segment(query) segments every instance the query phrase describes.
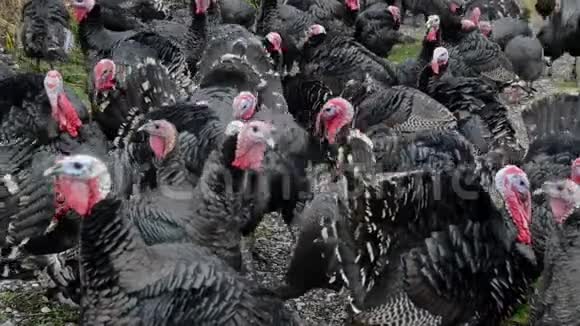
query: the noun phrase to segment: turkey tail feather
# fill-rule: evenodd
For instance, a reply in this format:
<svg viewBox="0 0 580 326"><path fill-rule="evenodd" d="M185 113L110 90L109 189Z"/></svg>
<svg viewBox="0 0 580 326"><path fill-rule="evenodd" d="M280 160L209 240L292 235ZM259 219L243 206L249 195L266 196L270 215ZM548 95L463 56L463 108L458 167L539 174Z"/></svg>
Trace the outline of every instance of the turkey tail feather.
<svg viewBox="0 0 580 326"><path fill-rule="evenodd" d="M560 136L567 133L580 138L580 96L562 93L559 93L548 96L533 103L523 111L522 117L527 130L528 136L530 143L543 138L548 138L552 136Z"/></svg>

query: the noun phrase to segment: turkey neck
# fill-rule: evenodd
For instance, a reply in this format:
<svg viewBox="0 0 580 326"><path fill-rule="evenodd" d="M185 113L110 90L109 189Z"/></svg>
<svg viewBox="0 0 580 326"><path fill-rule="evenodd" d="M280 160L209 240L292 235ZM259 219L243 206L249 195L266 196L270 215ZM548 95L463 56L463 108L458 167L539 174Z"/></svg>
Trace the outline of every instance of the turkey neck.
<svg viewBox="0 0 580 326"><path fill-rule="evenodd" d="M133 262L131 253L145 246L142 240L136 235L129 222L122 213L122 201L112 198L108 198L99 202L93 207L89 216L83 218L81 223L80 244L80 268L82 291L90 296L99 296L101 300L107 297L117 297L121 294L111 293L111 288L119 285L120 275L125 266L130 266ZM114 300L120 304L122 300Z"/></svg>
<svg viewBox="0 0 580 326"><path fill-rule="evenodd" d="M177 138L176 143L174 148L163 161L159 163L157 174L157 184L160 185L176 186L187 185L187 174L185 164L183 160L179 146L179 141Z"/></svg>
<svg viewBox="0 0 580 326"><path fill-rule="evenodd" d="M186 59L189 69L193 75L197 70L197 64L201 58L203 54L206 45L207 39L207 31L208 19L206 13L201 14L197 15L193 10L191 24L189 28L188 33L186 40L186 48L189 53L188 54Z"/></svg>
<svg viewBox="0 0 580 326"><path fill-rule="evenodd" d="M279 9L277 0L262 0L260 7L260 12L256 20L256 31L258 35L265 35L270 32L274 31L278 32L280 31L270 29L275 29L278 27L276 22L279 18Z"/></svg>
<svg viewBox="0 0 580 326"><path fill-rule="evenodd" d="M101 14L101 8L99 4L95 4L93 8L88 14L84 21L79 24L79 38L82 49L85 53L90 50L98 50L101 48L99 44L104 39L108 41L109 39L107 35L104 27L104 23Z"/></svg>

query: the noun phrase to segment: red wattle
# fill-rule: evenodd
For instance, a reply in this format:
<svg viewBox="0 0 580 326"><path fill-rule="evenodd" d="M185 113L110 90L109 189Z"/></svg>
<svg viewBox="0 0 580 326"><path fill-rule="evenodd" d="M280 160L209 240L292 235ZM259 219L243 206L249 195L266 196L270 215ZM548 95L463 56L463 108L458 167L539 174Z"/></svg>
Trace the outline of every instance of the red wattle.
<svg viewBox="0 0 580 326"><path fill-rule="evenodd" d="M431 29L430 29L426 37L427 41L433 42L437 40L437 30L433 28Z"/></svg>
<svg viewBox="0 0 580 326"><path fill-rule="evenodd" d="M56 114L53 110L53 117L55 118L59 125L60 130L69 133L73 137L77 137L79 129L82 125L81 121L76 110L64 93L60 93L58 97L58 108Z"/></svg>
<svg viewBox="0 0 580 326"><path fill-rule="evenodd" d="M159 136L151 135L149 138L149 143L151 148L154 153L156 158L158 159L162 159L165 157L166 153L165 154L166 148L165 143L165 139Z"/></svg>
<svg viewBox="0 0 580 326"><path fill-rule="evenodd" d="M434 74L438 75L439 73L439 64L436 62L432 62L431 64L431 68Z"/></svg>

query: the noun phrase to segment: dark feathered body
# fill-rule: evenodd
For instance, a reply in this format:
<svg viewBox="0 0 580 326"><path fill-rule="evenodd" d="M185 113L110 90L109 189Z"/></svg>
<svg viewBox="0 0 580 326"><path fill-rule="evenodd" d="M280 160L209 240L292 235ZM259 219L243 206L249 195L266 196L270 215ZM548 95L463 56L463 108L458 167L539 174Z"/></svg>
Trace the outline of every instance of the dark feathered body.
<svg viewBox="0 0 580 326"><path fill-rule="evenodd" d="M395 70L390 62L377 56L351 37L335 33L329 31L328 35L320 36L323 40L316 39L310 40L305 44L301 66L301 72L310 77L315 77L321 80L336 94L340 94L349 80L355 80L362 81L369 77L381 83L385 86L391 86L397 84L396 75Z"/></svg>
<svg viewBox="0 0 580 326"><path fill-rule="evenodd" d="M389 88L385 88L377 84L362 84L350 83L342 95L353 103L357 109L354 125L357 129L367 133L374 129L389 128L401 132L414 132L434 130L456 129L456 120L446 108L419 90L404 86L396 86Z"/></svg>
<svg viewBox="0 0 580 326"><path fill-rule="evenodd" d="M579 316L577 310L572 308L580 302L577 293L578 281L577 276L573 271L580 265L579 258L580 253L576 244L578 240L580 228L580 216L577 210L562 224L555 228L547 244L543 276L539 287L539 291L537 296L538 300L533 307L532 317L530 325L538 326L561 325L574 324Z"/></svg>
<svg viewBox="0 0 580 326"><path fill-rule="evenodd" d="M545 181L570 177L572 161L580 156L580 102L578 96L566 94L556 94L536 101L522 112L522 116L528 135L530 145L522 166L528 175L532 189L539 189ZM534 238L533 247L541 265L544 257L544 251L554 229L555 223L544 195L534 196L534 217L531 224L531 230Z"/></svg>
<svg viewBox="0 0 580 326"><path fill-rule="evenodd" d="M201 248L189 245L163 245L144 248L142 241L138 237L122 220L123 206L118 201L106 200L98 205L88 220L83 223L81 248L82 284L84 291L81 320L87 324L108 317L111 325L119 323L153 325L166 325L168 321L180 324L210 325L214 324L299 325L294 317L282 307L282 303L271 294L240 278L230 268ZM108 287L118 285L119 291L115 293L104 290ZM215 305L206 298L218 299L223 304ZM106 246L100 239L110 239L111 245Z"/></svg>
<svg viewBox="0 0 580 326"><path fill-rule="evenodd" d="M47 94L44 88L44 80L45 76L33 73L22 73L0 80L0 120L2 124L0 135L1 139L8 140L20 137L31 137L37 139L42 143L46 143L51 139L58 137L59 132L58 127L51 115L51 109ZM85 122L88 118L88 111L84 105L76 95L69 88L65 86L65 92L68 98L74 106L80 119Z"/></svg>
<svg viewBox="0 0 580 326"><path fill-rule="evenodd" d="M480 153L486 153L492 150L501 148L512 151L518 155L523 156L523 148L519 145L515 136L515 130L508 119L507 109L500 100L495 89L486 84L477 78L461 77L443 77L439 78L434 76L430 67L426 67L421 78L421 89L448 108L457 118L460 131L475 145ZM426 77L430 80L425 84Z"/></svg>
<svg viewBox="0 0 580 326"><path fill-rule="evenodd" d="M472 10L476 7L480 9L481 13L481 19L483 20L492 21L506 17L519 18L528 18L523 14L527 9L522 9L517 1L513 0L472 0L466 2L465 11L468 18Z"/></svg>
<svg viewBox="0 0 580 326"><path fill-rule="evenodd" d="M116 66L115 89L99 91L95 89L93 74L88 88L93 95L92 101L95 107L94 114L95 119L99 124L109 139L113 140L117 137L124 137L129 131L136 116L139 116L165 105L173 104L180 96L180 91L171 74L159 61L146 55L155 55L134 41L114 50L111 57ZM116 145L121 145L117 139ZM143 54L141 58L136 55Z"/></svg>
<svg viewBox="0 0 580 326"><path fill-rule="evenodd" d="M458 42L452 42L448 47L450 59L450 70L454 76L475 77L482 78L492 85L502 87L511 83L516 80L517 76L513 71L513 67L510 61L502 51L499 45L489 40L478 31L472 31L462 34Z"/></svg>
<svg viewBox="0 0 580 326"><path fill-rule="evenodd" d="M526 36L531 37L533 36L533 32L529 25L526 21L509 17L505 17L492 22L492 28L491 39L495 42L499 44L502 49L505 49L507 43L517 36Z"/></svg>
<svg viewBox="0 0 580 326"><path fill-rule="evenodd" d="M544 48L544 55L549 57L553 60L557 59L565 53L568 53L573 56L580 56L580 46L572 41L578 38L580 31L578 28L578 23L580 20L580 12L574 12L566 21L564 15L560 13L557 13L553 15L548 24L544 25L537 35Z"/></svg>
<svg viewBox="0 0 580 326"><path fill-rule="evenodd" d="M100 6L97 2L94 7L88 14L87 18L80 23L78 31L80 45L84 54L88 56L88 62L96 62L100 59L118 42L135 34L135 30L129 30L121 32L115 32L105 28Z"/></svg>
<svg viewBox="0 0 580 326"><path fill-rule="evenodd" d="M70 30L70 15L63 2L56 0L31 0L24 5L22 13L23 18L21 36L24 52L28 57L50 61L61 60L67 59L68 55L74 44L73 36Z"/></svg>
<svg viewBox="0 0 580 326"><path fill-rule="evenodd" d="M516 36L506 45L505 52L506 55L510 60L515 73L523 80L528 82L532 82L538 79L542 75L545 66L542 46L538 39L534 37Z"/></svg>
<svg viewBox="0 0 580 326"><path fill-rule="evenodd" d="M362 44L379 56L384 57L388 56L391 49L394 45L403 41L405 37L399 30L400 22L395 21L391 13L387 10L388 6L386 3L376 3L366 9L357 15L355 23L355 30L354 37Z"/></svg>

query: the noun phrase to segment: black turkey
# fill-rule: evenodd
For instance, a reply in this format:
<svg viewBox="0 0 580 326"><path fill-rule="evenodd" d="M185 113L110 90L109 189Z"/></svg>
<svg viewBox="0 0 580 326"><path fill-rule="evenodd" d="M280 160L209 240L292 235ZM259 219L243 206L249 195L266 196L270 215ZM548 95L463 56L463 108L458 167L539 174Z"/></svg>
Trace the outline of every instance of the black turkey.
<svg viewBox="0 0 580 326"><path fill-rule="evenodd" d="M322 25L313 25L309 28L307 41L304 46L302 59L300 64L302 73L309 77L315 77L322 81L336 94L340 94L349 80L364 80L368 76L388 87L398 84L394 66L386 60L379 57L352 38L334 31L327 31Z"/></svg>
<svg viewBox="0 0 580 326"><path fill-rule="evenodd" d="M525 174L515 166L506 166L496 174L496 186L503 202L498 209L492 198L481 185L481 177L468 166L419 171L414 171L386 174L381 178L375 176L366 180L363 187L349 204L353 215L348 220L330 221L326 224L339 239L337 258L341 264L340 276L351 291L353 298L354 321L365 326L391 320L403 322L407 325L455 325L475 320L496 323L508 317L516 306L523 301L534 275L530 267L535 267L535 259L530 247L531 239L528 226L531 216L531 196ZM431 197L435 188L436 197Z"/></svg>
<svg viewBox="0 0 580 326"><path fill-rule="evenodd" d="M520 79L526 82L528 88L532 88L533 84L543 73L545 66L542 44L535 37L517 36L508 42L505 48L505 54L510 60L515 73L519 76Z"/></svg>
<svg viewBox="0 0 580 326"><path fill-rule="evenodd" d="M70 185L85 185L84 192L68 193L67 198L74 199L74 209L86 216L81 226L81 285L85 289L81 321L90 323L103 318L107 313L111 321L123 321L151 324L158 324L168 321L197 324L234 322L241 323L253 322L258 325L300 325L299 321L272 294L237 276L234 271L200 247L185 244L145 246L142 239L125 221L124 217L131 212L130 202L124 202L108 196L107 179L111 179L105 166L101 161L89 156L73 156L57 162L47 173L68 181ZM237 150L230 144L224 145L223 153L216 152L207 168L207 191L225 181L215 177L226 161L240 168L259 168L260 160L246 160L244 150L263 153L268 137L265 125L251 124L241 130ZM257 140L258 147L246 147L242 142L243 137L252 137ZM113 296L101 284L118 284L119 293ZM207 301L209 296L223 303L217 306ZM103 264L99 257L106 258L110 263ZM189 309L183 310L180 305L186 305ZM111 311L110 304L117 303ZM182 280L185 275L190 281ZM119 302L118 297L126 298ZM188 289L187 294L181 289Z"/></svg>
<svg viewBox="0 0 580 326"><path fill-rule="evenodd" d="M135 43L130 44L126 43L124 47L116 49L109 59L102 59L94 66L89 88L94 106L94 117L110 140L124 136L132 126L132 120L134 116L141 115L164 105L174 104L180 96L180 91L165 67L152 57L147 57L149 51ZM120 145L119 140L116 145Z"/></svg>
<svg viewBox="0 0 580 326"><path fill-rule="evenodd" d="M459 130L474 144L480 153L487 153L493 150L508 151L514 160L523 157L523 149L516 139L515 130L508 118L507 109L500 100L495 89L478 78L466 77L443 76L448 68L449 55L446 49L442 47L434 49L431 63L424 68L419 79L419 88L447 107L457 118Z"/></svg>
<svg viewBox="0 0 580 326"><path fill-rule="evenodd" d="M579 226L580 186L570 180L560 180L553 182L547 182L542 186L542 190L550 204L556 226L547 244L546 253L544 264L545 268L537 296L537 300L532 309L532 316L530 325L560 325L573 324L578 316L578 312L571 308L578 302L578 294L577 277L571 268L578 265L579 254L576 243L579 235Z"/></svg>
<svg viewBox="0 0 580 326"><path fill-rule="evenodd" d="M413 43L415 39L400 32L399 30L401 22L400 10L395 6L390 6L384 3L377 3L365 9L357 17L355 23L355 30L354 37L362 44L379 56L386 58L394 45L400 43Z"/></svg>
<svg viewBox="0 0 580 326"><path fill-rule="evenodd" d="M580 103L578 95L562 94L557 93L536 101L522 111L522 116L530 144L522 165L528 175L533 191L540 189L544 182L568 177L576 182L580 181L577 158L580 157ZM530 224L534 239L533 247L540 264L543 262L545 247L555 225L547 202L543 195L534 196L534 218Z"/></svg>
<svg viewBox="0 0 580 326"><path fill-rule="evenodd" d="M537 36L544 48L544 55L550 58L551 61L555 60L560 57L565 53L569 53L571 56L576 57L571 78L579 83L578 74L578 57L580 57L580 47L576 41L580 34L580 30L577 25L580 19L580 6L573 0L564 0L556 2L561 5L556 7L548 22L542 27Z"/></svg>
<svg viewBox="0 0 580 326"><path fill-rule="evenodd" d="M51 70L45 75L30 73L22 73L0 80L0 106L2 110L0 114L0 120L2 124L1 139L6 140L21 137L31 137L45 143L52 139L57 138L60 132L68 133L72 137L77 137L83 121L88 119L88 111L74 93L64 85L61 74L57 71Z"/></svg>
<svg viewBox="0 0 580 326"><path fill-rule="evenodd" d="M53 61L63 61L68 59L68 55L74 44L73 34L70 29L70 15L62 0L30 0L22 7L22 15L21 36L24 52L28 57L36 59L38 65L41 59L48 61L52 64Z"/></svg>
<svg viewBox="0 0 580 326"><path fill-rule="evenodd" d="M526 36L531 37L533 36L533 32L528 22L510 17L505 17L492 22L486 21L479 21L479 30L486 36L495 42L499 44L501 48L505 50L507 43L517 36Z"/></svg>
<svg viewBox="0 0 580 326"><path fill-rule="evenodd" d="M87 62L95 62L102 58L104 53L112 48L113 44L136 33L133 29L120 32L111 31L105 27L101 6L93 0L75 0L72 4L75 19L79 25L78 32L80 46L83 52L88 58Z"/></svg>

